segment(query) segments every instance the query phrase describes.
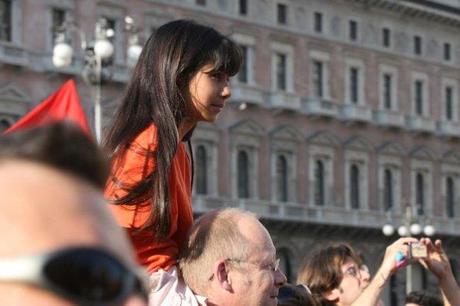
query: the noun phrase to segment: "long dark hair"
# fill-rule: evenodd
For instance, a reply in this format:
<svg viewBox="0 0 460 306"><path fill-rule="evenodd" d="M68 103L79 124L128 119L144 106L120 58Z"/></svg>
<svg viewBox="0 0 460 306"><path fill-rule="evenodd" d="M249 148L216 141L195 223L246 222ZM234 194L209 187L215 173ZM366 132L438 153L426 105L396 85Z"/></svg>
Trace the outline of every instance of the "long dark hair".
<svg viewBox="0 0 460 306"><path fill-rule="evenodd" d="M135 137L152 123L156 126L158 143L156 150L152 152L143 152L147 158L155 158L155 169L142 180L133 186L122 186L127 187L128 195L119 199L113 200L112 204L137 205L146 202L150 203L152 209L148 220L140 230L151 229L157 239L166 237L170 229L170 210L168 181L170 164L176 152L179 139L178 126L190 111L190 106L187 101L188 86L193 76L205 65L210 63L214 65L213 71L223 72L230 76L234 75L238 72L242 59L240 49L235 43L212 28L189 20L177 20L163 25L149 38L144 47L134 71L124 97L114 117L113 123L108 132L105 142L105 147L114 159L123 154ZM179 141L189 141L193 129L184 138Z"/></svg>

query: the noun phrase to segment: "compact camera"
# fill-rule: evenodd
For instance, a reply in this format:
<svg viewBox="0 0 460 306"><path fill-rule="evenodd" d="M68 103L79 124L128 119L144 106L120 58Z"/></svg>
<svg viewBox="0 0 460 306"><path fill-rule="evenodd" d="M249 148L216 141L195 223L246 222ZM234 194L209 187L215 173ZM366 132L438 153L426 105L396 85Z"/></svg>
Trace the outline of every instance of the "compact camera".
<svg viewBox="0 0 460 306"><path fill-rule="evenodd" d="M415 243L409 243L409 258L423 258L427 257L427 247L417 242L413 242Z"/></svg>

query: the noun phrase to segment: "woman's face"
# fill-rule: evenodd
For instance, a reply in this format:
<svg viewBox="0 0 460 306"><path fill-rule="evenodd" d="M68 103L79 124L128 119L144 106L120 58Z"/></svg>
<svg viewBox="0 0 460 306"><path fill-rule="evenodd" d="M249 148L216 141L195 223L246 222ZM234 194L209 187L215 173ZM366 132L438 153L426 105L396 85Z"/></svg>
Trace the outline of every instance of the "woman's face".
<svg viewBox="0 0 460 306"><path fill-rule="evenodd" d="M188 86L190 102L192 106L191 114L187 116L189 120L196 122L201 121L210 122L214 122L219 114L223 109L228 99L231 95L229 80L229 76L222 72L214 72L212 64L206 64L193 76Z"/></svg>
<svg viewBox="0 0 460 306"><path fill-rule="evenodd" d="M336 305L346 306L351 305L359 296L367 285L367 283L363 280L360 269L357 263L353 259L349 257L342 266L341 268L343 276L342 280L338 288L340 293L339 296L339 301Z"/></svg>

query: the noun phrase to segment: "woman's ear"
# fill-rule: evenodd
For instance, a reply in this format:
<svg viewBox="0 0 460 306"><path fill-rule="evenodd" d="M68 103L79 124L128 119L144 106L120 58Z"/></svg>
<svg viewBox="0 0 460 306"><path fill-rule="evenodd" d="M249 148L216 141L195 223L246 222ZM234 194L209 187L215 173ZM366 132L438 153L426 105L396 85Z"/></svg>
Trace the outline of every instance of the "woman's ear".
<svg viewBox="0 0 460 306"><path fill-rule="evenodd" d="M214 264L214 275L220 286L222 288L225 290L233 292L232 283L231 277L229 273L229 268L227 264L226 260L220 260Z"/></svg>
<svg viewBox="0 0 460 306"><path fill-rule="evenodd" d="M322 293L322 296L327 300L335 303L339 301L340 293L341 293L341 289L337 288L330 290L324 293Z"/></svg>

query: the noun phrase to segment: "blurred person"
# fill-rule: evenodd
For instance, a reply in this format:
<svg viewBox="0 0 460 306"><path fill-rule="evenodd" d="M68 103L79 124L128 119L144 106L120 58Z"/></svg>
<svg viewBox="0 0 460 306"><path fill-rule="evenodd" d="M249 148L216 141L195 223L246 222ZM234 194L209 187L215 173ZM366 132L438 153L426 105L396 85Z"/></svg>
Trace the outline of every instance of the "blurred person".
<svg viewBox="0 0 460 306"><path fill-rule="evenodd" d="M412 291L406 296L405 301L405 306L444 306L444 304L440 298L434 295L430 294L426 292L416 291Z"/></svg>
<svg viewBox="0 0 460 306"><path fill-rule="evenodd" d="M16 132L0 137L0 230L3 234L0 249L0 305L5 306L32 305L39 306L114 305L145 306L146 289L134 262L134 257L127 238L114 221L103 199L102 191L107 173L107 165L104 157L97 147L78 127L64 123L57 124Z"/></svg>
<svg viewBox="0 0 460 306"><path fill-rule="evenodd" d="M401 238L386 248L383 261L373 279L368 283L365 278L361 275L361 260L353 249L348 244L341 244L333 245L319 249L314 252L306 259L299 272L297 282L309 286L313 296L323 305L356 306L373 306L379 303L379 299L385 284L389 279L392 274L402 267L397 260L397 255L408 258L409 251L407 243L418 242L416 238Z"/></svg>
<svg viewBox="0 0 460 306"><path fill-rule="evenodd" d="M289 284L285 284L279 289L278 298L278 306L319 306L320 304L313 298L309 289L307 286L301 284L297 285Z"/></svg>
<svg viewBox="0 0 460 306"><path fill-rule="evenodd" d="M185 281L190 288L199 296L206 300L207 305L222 306L277 306L278 289L286 282L286 277L279 269L279 261L276 257L276 250L267 229L258 221L254 214L233 208L228 208L207 213L202 216L194 223L181 255L179 265Z"/></svg>

